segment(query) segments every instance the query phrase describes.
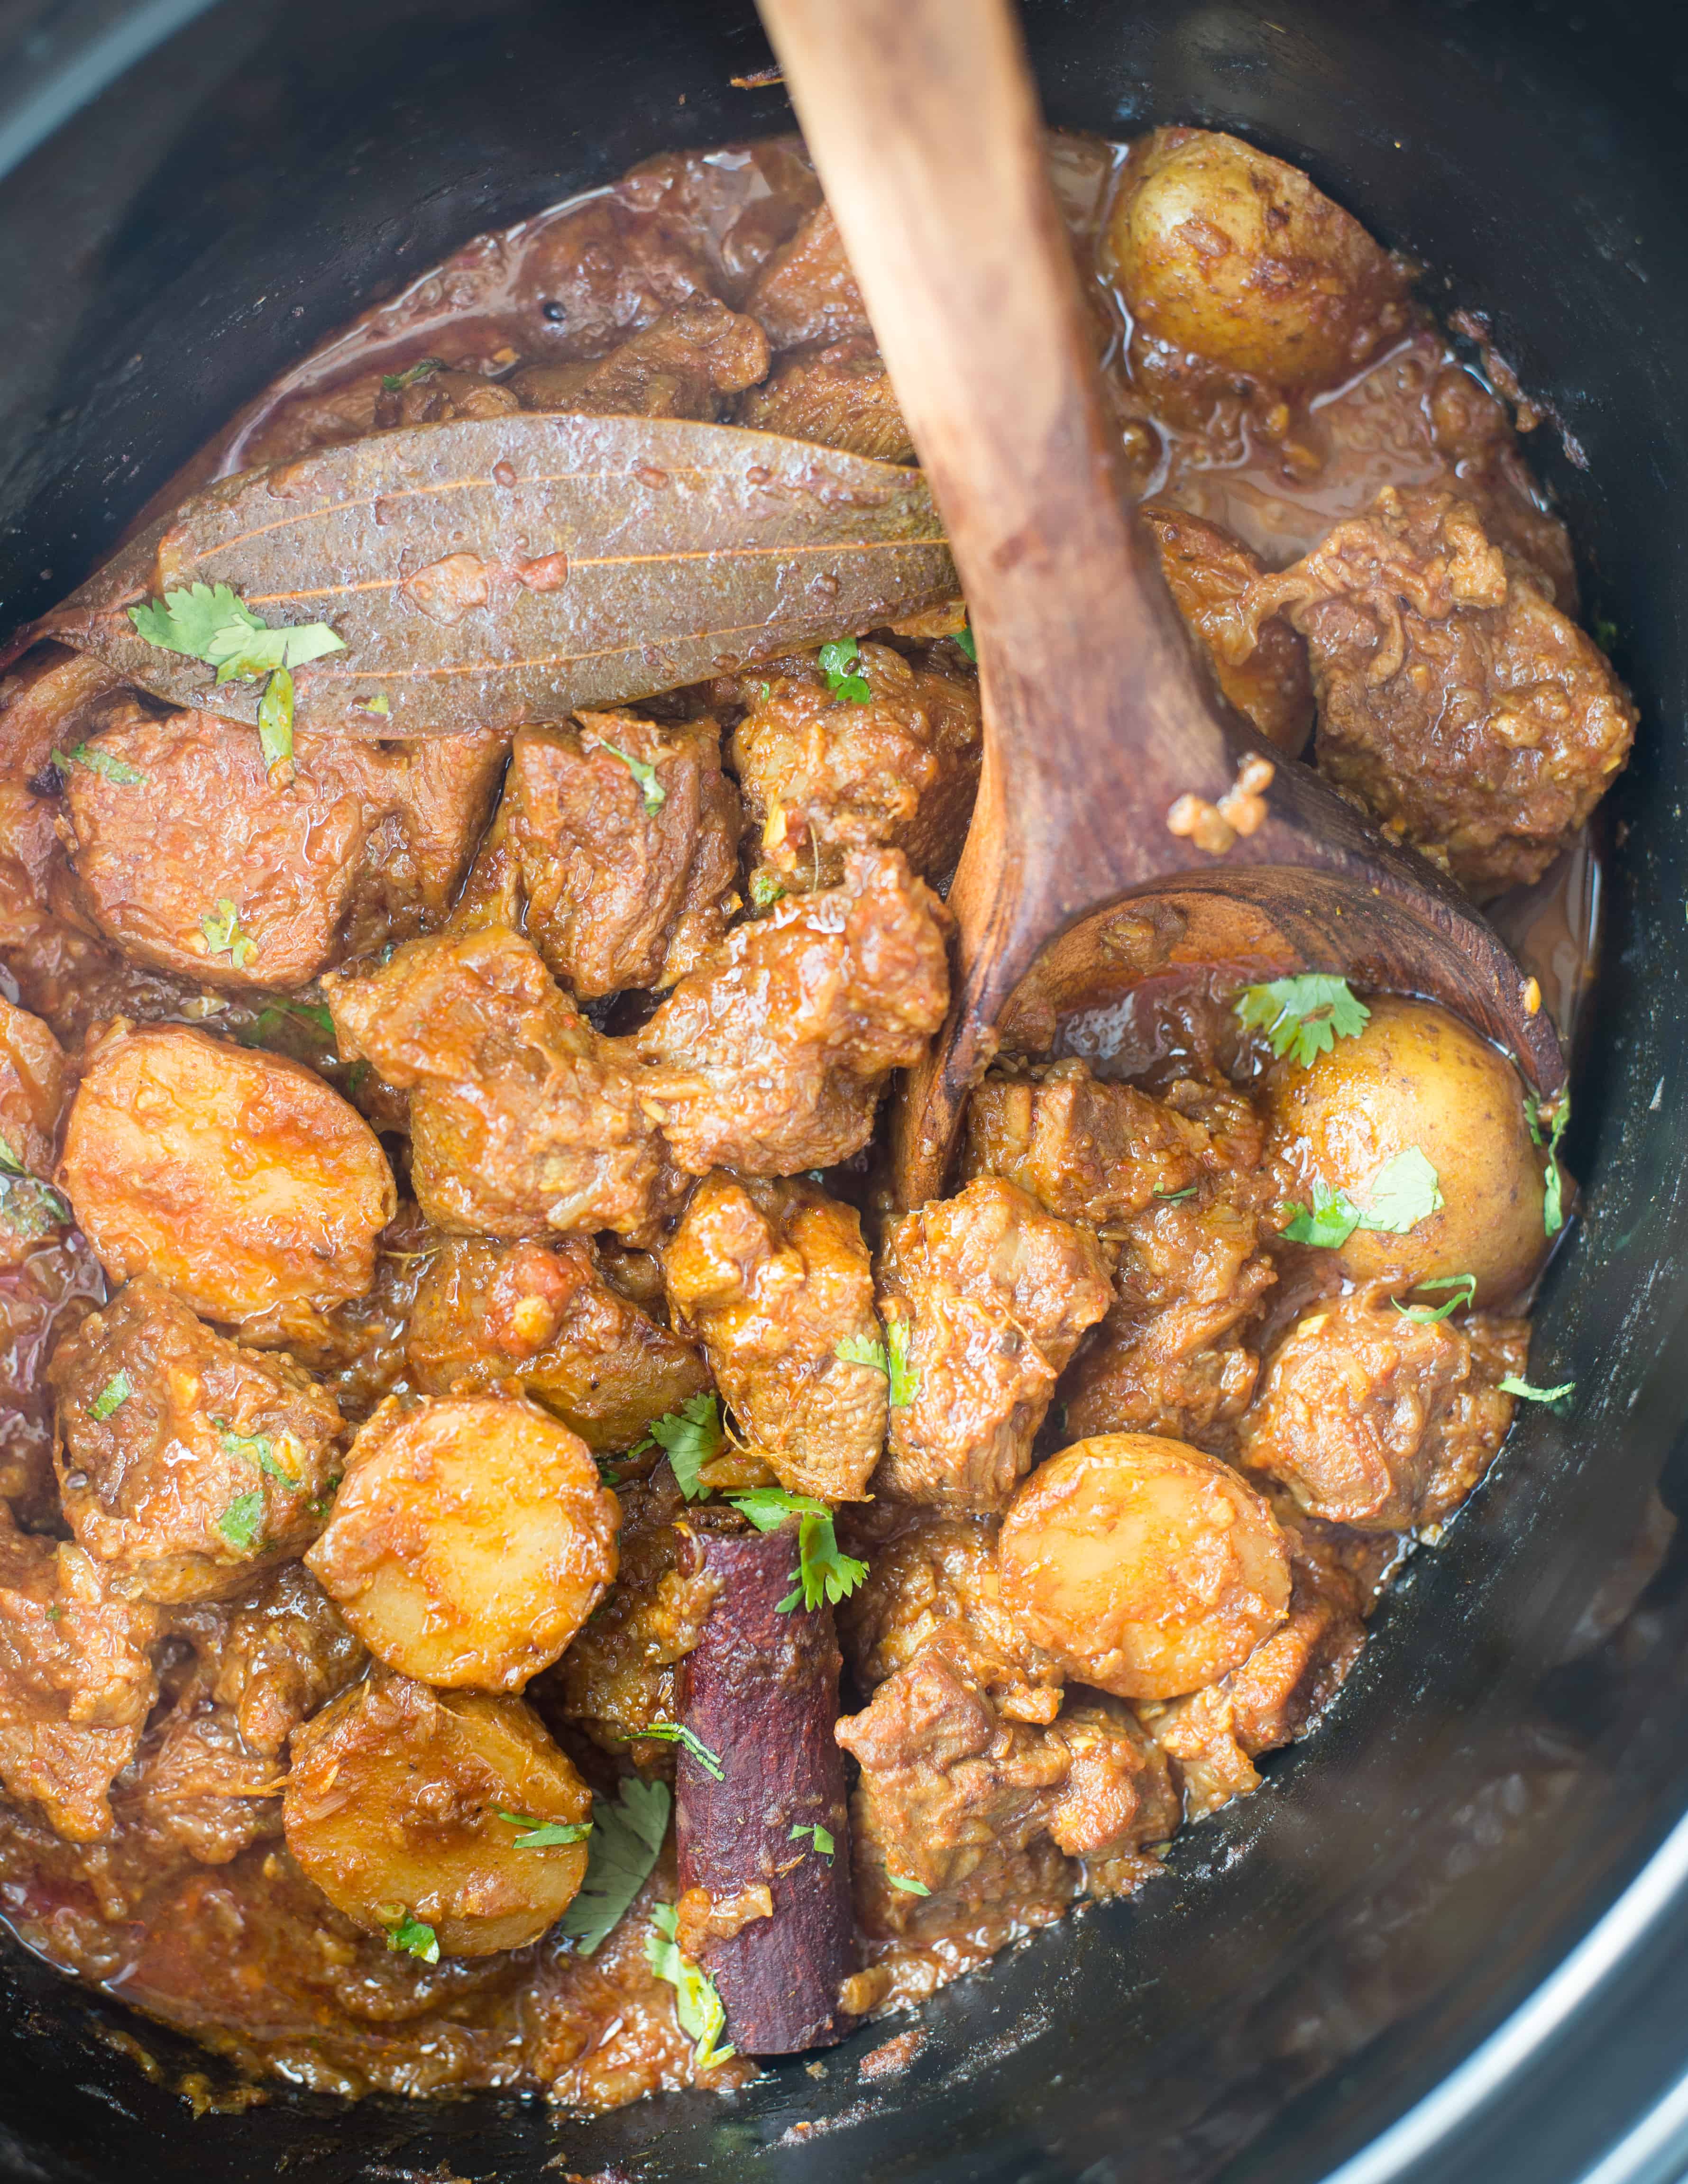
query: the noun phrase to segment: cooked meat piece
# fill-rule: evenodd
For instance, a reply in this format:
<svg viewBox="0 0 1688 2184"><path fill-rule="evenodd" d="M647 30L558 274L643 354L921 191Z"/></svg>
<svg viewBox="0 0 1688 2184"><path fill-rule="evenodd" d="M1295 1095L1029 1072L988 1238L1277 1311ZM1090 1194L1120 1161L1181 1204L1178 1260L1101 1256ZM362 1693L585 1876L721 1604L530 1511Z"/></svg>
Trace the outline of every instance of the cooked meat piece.
<svg viewBox="0 0 1688 2184"><path fill-rule="evenodd" d="M956 1887L983 1864L1022 1852L1039 1834L1051 1837L1067 1854L1113 1861L1166 1840L1177 1824L1177 1807L1164 1758L1142 1733L1128 1709L1100 1697L1089 1698L1043 1725L1004 1713L996 1702L992 1667L950 1630L879 1685L864 1712L839 1721L835 1734L863 1770L851 1811L858 1874L871 1887L914 1880L934 1894Z"/></svg>
<svg viewBox="0 0 1688 2184"><path fill-rule="evenodd" d="M977 679L917 669L890 646L866 643L850 671L872 694L862 702L832 692L818 669L741 678L755 704L733 733L731 755L744 798L754 901L838 882L850 851L895 847L922 877L939 880L953 871L966 836L978 783L982 733Z"/></svg>
<svg viewBox="0 0 1688 2184"><path fill-rule="evenodd" d="M58 1401L58 1468L64 1517L75 1537L124 1592L163 1602L213 1597L240 1590L257 1569L297 1556L320 1529L322 1501L337 1469L342 1422L334 1400L285 1356L243 1348L203 1325L169 1291L143 1274L127 1284L103 1310L90 1317L55 1351L47 1374Z"/></svg>
<svg viewBox="0 0 1688 2184"><path fill-rule="evenodd" d="M1130 1084L1096 1079L1083 1060L1068 1059L1022 1076L992 1073L971 1095L962 1163L967 1176L994 1175L1011 1182L1040 1201L1051 1212L1100 1232L1188 1190L1205 1171L1217 1167L1210 1134L1200 1123Z"/></svg>
<svg viewBox="0 0 1688 2184"><path fill-rule="evenodd" d="M599 1610L581 1630L554 1669L537 1680L528 1694L548 1719L580 1728L606 1752L623 1759L649 1724L677 1720L675 1665L692 1651L719 1589L721 1580L708 1571L689 1529L676 1524L686 1507L666 1464L649 1483L628 1479L616 1489L622 1515L617 1579ZM671 1763L671 1748L653 1740L636 1754L641 1765Z"/></svg>
<svg viewBox="0 0 1688 2184"><path fill-rule="evenodd" d="M118 1282L149 1272L203 1317L237 1323L295 1303L326 1306L367 1291L372 1278L376 1237L396 1212L396 1190L377 1139L353 1109L308 1068L273 1055L227 1045L182 1025L133 1028L118 1019L85 1058L81 1081L70 1107L58 1178L103 1267Z"/></svg>
<svg viewBox="0 0 1688 2184"><path fill-rule="evenodd" d="M378 430L427 423L483 419L514 413L523 405L513 389L478 372L443 366L409 376L415 366L382 375L382 386L375 403L373 421ZM387 385L388 378L407 382L398 387Z"/></svg>
<svg viewBox="0 0 1688 2184"><path fill-rule="evenodd" d="M133 709L133 695L92 657L49 644L35 646L0 683L0 922L10 945L14 916L21 923L43 899L58 854L54 800L31 784L49 785L55 749L69 757L114 716L126 717Z"/></svg>
<svg viewBox="0 0 1688 2184"><path fill-rule="evenodd" d="M256 729L195 711L156 720L134 708L85 746L102 764L68 767L60 833L75 873L74 904L131 958L206 983L246 990L298 988L345 955L374 950L440 922L464 874L490 807L504 745L494 735L449 736L392 748L347 738L297 737L290 779L266 772Z"/></svg>
<svg viewBox="0 0 1688 2184"><path fill-rule="evenodd" d="M1306 642L1280 616L1257 621L1239 616L1236 610L1263 570L1256 556L1218 525L1159 500L1143 503L1139 511L1158 544L1162 571L1181 615L1197 638L1222 694L1272 743L1292 756L1300 755L1312 727L1314 706Z"/></svg>
<svg viewBox="0 0 1688 2184"><path fill-rule="evenodd" d="M368 1930L392 1935L418 1924L432 1930L413 1942L448 1956L476 1956L523 1947L554 1923L577 1892L585 1872L591 1793L529 1708L515 1699L432 1690L402 1677L383 1675L343 1694L295 1736L284 1806L287 1847L301 1868L339 1912ZM519 1838L546 1825L579 1830L571 1841L537 1850Z"/></svg>
<svg viewBox="0 0 1688 2184"><path fill-rule="evenodd" d="M291 461L316 448L336 446L362 437L376 430L376 409L382 393L383 372L376 369L324 389L315 389L279 404L257 432L244 443L242 458L249 467Z"/></svg>
<svg viewBox="0 0 1688 2184"><path fill-rule="evenodd" d="M314 449L343 444L375 432L404 426L504 415L521 407L515 393L477 368L472 357L453 364L424 357L408 363L392 362L280 403L242 448L244 467L292 461ZM483 362L498 370L498 360L489 356ZM512 353L506 346L501 358L507 364Z"/></svg>
<svg viewBox="0 0 1688 2184"><path fill-rule="evenodd" d="M1385 254L1356 220L1317 190L1306 175L1234 136L1184 127L1162 128L1133 146L1105 231L1102 255L1133 317L1139 348L1155 349L1176 384L1194 359L1285 390L1310 392L1342 382L1409 326L1409 276L1404 265Z"/></svg>
<svg viewBox="0 0 1688 2184"><path fill-rule="evenodd" d="M256 1585L234 1601L201 1603L178 1610L170 1618L170 1632L187 1638L197 1658L186 1698L229 1712L248 1750L271 1758L280 1754L290 1734L326 1702L365 1673L370 1656L308 1571L298 1563L288 1563L259 1578Z"/></svg>
<svg viewBox="0 0 1688 2184"><path fill-rule="evenodd" d="M1491 1462L1510 1423L1514 1399L1498 1390L1501 1378L1524 1375L1529 1347L1529 1323L1476 1313L1463 1322L1417 1320L1392 1300L1388 1284L1375 1284L1351 1295L1329 1299L1298 1320L1270 1359L1260 1392L1238 1429L1237 1462L1281 1482L1311 1516L1369 1530L1396 1531L1441 1524L1459 1507Z"/></svg>
<svg viewBox="0 0 1688 2184"><path fill-rule="evenodd" d="M1476 504L1490 541L1537 573L1553 603L1574 618L1578 615L1579 586L1572 545L1564 521L1531 473L1507 409L1469 369L1450 363L1436 373L1425 401L1435 448L1457 476L1461 493Z"/></svg>
<svg viewBox="0 0 1688 2184"><path fill-rule="evenodd" d="M840 1355L845 1346L868 1346L880 1340L870 1261L857 1213L807 1181L768 1183L714 1173L699 1184L662 1255L674 1323L702 1337L716 1381L748 1440L788 1490L837 1502L862 1498L883 1446L886 1419L886 1375L872 1366Z"/></svg>
<svg viewBox="0 0 1688 2184"><path fill-rule="evenodd" d="M159 1690L149 1653L159 1629L155 1608L109 1595L97 1567L78 1546L19 1534L6 1506L0 1502L0 1780L14 1799L39 1801L54 1830L73 1841L92 1841L111 1832L109 1785L132 1757Z"/></svg>
<svg viewBox="0 0 1688 2184"><path fill-rule="evenodd" d="M743 426L814 443L868 458L903 464L915 461L915 450L883 361L871 338L855 335L839 341L787 351L765 383L746 393L736 405L735 421Z"/></svg>
<svg viewBox="0 0 1688 2184"><path fill-rule="evenodd" d="M1475 508L1447 489L1384 487L1368 515L1338 524L1318 547L1281 575L1263 577L1252 587L1245 614L1253 625L1283 612L1308 641L1318 714L1318 764L1339 788L1358 797L1387 833L1418 846L1479 899L1538 878L1589 816L1628 757L1638 714L1601 649L1548 600L1540 579L1490 542Z"/></svg>
<svg viewBox="0 0 1688 2184"><path fill-rule="evenodd" d="M189 1698L149 1724L136 1759L113 1786L113 1802L120 1822L144 1828L161 1845L186 1852L197 1864L225 1865L257 1840L281 1833L283 1772L274 1758L248 1751L230 1709Z"/></svg>
<svg viewBox="0 0 1688 2184"><path fill-rule="evenodd" d="M582 999L599 998L628 989L665 989L707 958L738 905L737 842L741 820L738 792L721 771L718 730L708 721L666 727L627 713L588 713L577 729L524 728L515 738L503 810L506 835L516 859L526 901L526 929L558 982Z"/></svg>
<svg viewBox="0 0 1688 2184"><path fill-rule="evenodd" d="M515 1386L563 1422L594 1450L621 1451L634 1446L652 1421L709 1389L709 1376L696 1347L654 1319L605 1279L594 1245L581 1237L554 1244L452 1240L434 1256L421 1286L405 1341L414 1384L429 1395L459 1395Z"/></svg>
<svg viewBox="0 0 1688 2184"><path fill-rule="evenodd" d="M1284 1532L1290 1550L1292 1583L1287 1619L1237 1668L1208 1687L1162 1706L1145 1704L1138 1710L1150 1737L1169 1758L1181 1791L1185 1819L1195 1819L1257 1786L1260 1778L1251 1762L1263 1752L1306 1735L1341 1684L1364 1642L1362 1592L1338 1558L1307 1533L1290 1525Z"/></svg>
<svg viewBox="0 0 1688 2184"><path fill-rule="evenodd" d="M677 221L643 216L614 193L605 193L543 225L523 258L523 284L541 298L546 356L571 360L603 356L630 336L694 296L707 296L711 284L699 238Z"/></svg>
<svg viewBox="0 0 1688 2184"><path fill-rule="evenodd" d="M1003 1602L1030 1640L1053 1653L1075 1677L1125 1698L1163 1699L1199 1689L1240 1665L1284 1620L1290 1594L1289 1556L1284 1536L1266 1502L1223 1464L1182 1443L1145 1435L1114 1435L1084 1440L1041 1465L1014 1496L998 1541L998 1566Z"/></svg>
<svg viewBox="0 0 1688 2184"><path fill-rule="evenodd" d="M822 202L808 216L794 235L766 262L751 287L744 308L760 322L775 350L838 341L852 337L872 337L872 328L830 208Z"/></svg>
<svg viewBox="0 0 1688 2184"><path fill-rule="evenodd" d="M731 931L710 964L683 978L636 1037L635 1050L651 1067L639 1083L640 1100L660 1120L678 1167L695 1175L721 1165L755 1174L788 1175L844 1161L868 1141L877 1096L890 1070L914 1064L942 1021L949 996L942 907L895 850L851 855L841 886L777 905L769 916Z"/></svg>
<svg viewBox="0 0 1688 2184"><path fill-rule="evenodd" d="M441 1229L508 1237L605 1227L638 1240L666 1206L670 1190L660 1139L640 1105L643 1088L622 1050L597 1034L553 981L536 949L509 928L494 926L459 935L426 938L402 945L386 965L362 975L332 973L323 983L344 1056L366 1057L389 1084L410 1092L413 1186L424 1212Z"/></svg>
<svg viewBox="0 0 1688 2184"><path fill-rule="evenodd" d="M997 1669L997 1704L1017 1719L1049 1721L1056 1713L1064 1672L1053 1657L1031 1643L1000 1600L995 1550L1000 1521L881 1502L850 1514L845 1544L867 1563L867 1576L836 1612L841 1644L856 1683L869 1691L912 1661L941 1633L964 1625L971 1646L990 1656Z"/></svg>
<svg viewBox="0 0 1688 2184"><path fill-rule="evenodd" d="M66 1217L64 1202L44 1179L52 1173L56 1128L64 1088L64 1056L50 1028L39 1018L16 1006L0 991L0 1269L20 1262L34 1245Z"/></svg>
<svg viewBox="0 0 1688 2184"><path fill-rule="evenodd" d="M755 319L735 313L713 297L698 294L680 304L594 362L527 363L513 375L509 387L526 410L717 421L726 414L732 397L760 382L769 370L767 339Z"/></svg>
<svg viewBox="0 0 1688 2184"><path fill-rule="evenodd" d="M905 1351L911 1389L891 1409L889 1451L874 1483L883 1494L958 1509L1001 1510L1030 1462L1032 1444L1056 1384L1085 1329L1101 1318L1112 1298L1102 1251L1093 1236L1046 1212L1024 1191L996 1178L980 1178L950 1200L928 1203L893 1223L888 1231L879 1277L889 1341Z"/></svg>
<svg viewBox="0 0 1688 2184"><path fill-rule="evenodd" d="M485 1395L452 1399L389 1398L355 1435L328 1524L305 1561L354 1631L387 1666L440 1686L513 1691L560 1656L616 1576L618 1508L581 1440L529 1402Z"/></svg>

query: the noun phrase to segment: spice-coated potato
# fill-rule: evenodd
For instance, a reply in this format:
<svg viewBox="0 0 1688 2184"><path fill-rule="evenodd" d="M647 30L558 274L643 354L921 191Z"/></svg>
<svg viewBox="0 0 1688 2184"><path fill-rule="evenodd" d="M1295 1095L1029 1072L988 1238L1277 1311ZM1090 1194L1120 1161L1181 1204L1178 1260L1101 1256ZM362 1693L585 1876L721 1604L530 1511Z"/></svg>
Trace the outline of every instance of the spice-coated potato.
<svg viewBox="0 0 1688 2184"><path fill-rule="evenodd" d="M1406 276L1357 221L1321 193L1304 173L1230 136L1174 127L1156 132L1132 152L1103 237L1103 259L1140 331L1167 347L1289 392L1340 383L1407 325Z"/></svg>
<svg viewBox="0 0 1688 2184"><path fill-rule="evenodd" d="M309 1567L357 1635L390 1668L440 1686L515 1691L560 1655L616 1574L619 1507L580 1438L529 1401L485 1395L414 1403L389 1397L357 1434L329 1525L306 1557Z"/></svg>
<svg viewBox="0 0 1688 2184"><path fill-rule="evenodd" d="M1162 1700L1204 1687L1240 1664L1284 1619L1291 1586L1287 1546L1266 1503L1226 1465L1183 1443L1152 1435L1123 1434L1083 1440L1044 1463L1020 1486L1004 1522L998 1546L1002 1601L1029 1639L1060 1658L1074 1677L1124 1698Z"/></svg>
<svg viewBox="0 0 1688 2184"><path fill-rule="evenodd" d="M70 1109L58 1178L100 1262L116 1282L148 1272L203 1317L224 1323L248 1321L294 1303L328 1305L366 1293L373 1279L376 1237L397 1212L396 1189L377 1138L353 1108L310 1070L291 1060L228 1044L181 1025L132 1028L120 1021L92 1051Z"/></svg>
<svg viewBox="0 0 1688 2184"><path fill-rule="evenodd" d="M1273 1148L1303 1186L1301 1203L1308 1204L1315 1179L1364 1207L1379 1172L1402 1152L1416 1147L1435 1171L1443 1205L1401 1235L1358 1228L1329 1258L1348 1279L1361 1283L1395 1273L1405 1277L1401 1286L1473 1274L1478 1307L1505 1305L1532 1279L1545 1256L1544 1158L1530 1141L1521 1083L1510 1064L1458 1020L1430 1003L1379 995L1370 1000L1371 1017L1359 1035L1340 1039L1306 1069L1290 1056L1275 1065L1266 1081Z"/></svg>
<svg viewBox="0 0 1688 2184"><path fill-rule="evenodd" d="M402 1677L379 1677L346 1691L294 1734L282 1815L291 1854L337 1909L367 1930L393 1934L412 1920L426 1925L444 1955L479 1956L521 1947L538 1938L561 1914L577 1892L586 1867L587 1841L524 1847L519 1838L549 1824L576 1827L589 1820L591 1794L531 1710L520 1701L470 1693L437 1692Z"/></svg>

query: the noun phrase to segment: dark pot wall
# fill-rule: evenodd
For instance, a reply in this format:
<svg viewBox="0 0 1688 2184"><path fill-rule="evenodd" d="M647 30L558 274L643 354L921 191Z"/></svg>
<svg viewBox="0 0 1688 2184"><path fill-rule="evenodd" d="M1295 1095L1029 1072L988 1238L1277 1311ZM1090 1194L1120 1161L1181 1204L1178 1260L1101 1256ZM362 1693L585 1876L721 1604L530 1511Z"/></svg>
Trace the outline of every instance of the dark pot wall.
<svg viewBox="0 0 1688 2184"><path fill-rule="evenodd" d="M121 2025L11 1951L0 1964L0 2174L45 2180L265 2179L307 2164L316 2184L410 2176L794 2178L1310 2184L1443 2087L1355 2176L1568 2180L1678 2067L1688 1841L1660 1846L1688 1803L1688 1584L1674 1555L1636 1606L1635 1543L1656 1486L1676 1507L1688 1482L1671 1465L1688 1380L1684 1045L1684 633L1677 506L1688 476L1683 137L1669 104L1688 84L1682 34L1664 10L1336 1L1031 0L1026 13L1053 119L1110 132L1171 118L1235 128L1297 161L1379 231L1439 267L1456 300L1486 309L1527 387L1556 404L1589 467L1545 453L1645 717L1635 765L1613 801L1622 827L1607 974L1592 1024L1569 1150L1586 1186L1583 1220L1547 1282L1532 1377L1579 1382L1571 1417L1533 1412L1441 1550L1419 1557L1326 1726L1251 1801L1181 1838L1170 1881L1055 1930L938 1999L921 2057L902 2080L858 2081L872 2031L828 2057L820 2080L792 2064L730 2102L665 2098L585 2126L517 2102L339 2110L299 2097L197 2121L89 2029ZM515 218L655 150L783 126L783 94L727 87L766 55L743 0L482 0L472 10L384 0L225 0L152 53L0 186L0 618L9 623L67 591L210 424L370 294L482 227ZM1618 1902L1615 1916L1490 2055L1449 2078ZM187 2052L148 2034L173 2070Z"/></svg>

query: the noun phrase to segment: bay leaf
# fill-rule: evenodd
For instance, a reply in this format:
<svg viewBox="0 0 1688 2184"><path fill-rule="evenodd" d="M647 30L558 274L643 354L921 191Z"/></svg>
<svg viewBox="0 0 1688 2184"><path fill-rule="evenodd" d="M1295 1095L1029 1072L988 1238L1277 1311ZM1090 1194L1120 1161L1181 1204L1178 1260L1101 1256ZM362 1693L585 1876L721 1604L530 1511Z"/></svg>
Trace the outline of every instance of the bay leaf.
<svg viewBox="0 0 1688 2184"><path fill-rule="evenodd" d="M262 685L214 682L209 666L146 642L130 622L129 607L195 582L228 584L268 625L327 622L347 648L293 669L295 727L315 733L409 736L561 719L575 710L634 700L821 640L905 616L958 594L958 582L926 482L918 471L748 430L679 421L518 413L388 432L220 481L134 539L31 632L79 649L163 700L255 722Z"/></svg>

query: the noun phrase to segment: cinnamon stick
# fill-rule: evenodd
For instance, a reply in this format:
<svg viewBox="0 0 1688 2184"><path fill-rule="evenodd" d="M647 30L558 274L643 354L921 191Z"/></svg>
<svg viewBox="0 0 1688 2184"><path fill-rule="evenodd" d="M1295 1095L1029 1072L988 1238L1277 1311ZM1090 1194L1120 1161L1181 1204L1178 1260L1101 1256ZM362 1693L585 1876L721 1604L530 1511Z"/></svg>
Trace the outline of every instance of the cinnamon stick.
<svg viewBox="0 0 1688 2184"><path fill-rule="evenodd" d="M793 2053L838 2041L850 2025L838 2003L839 1984L855 1965L844 1760L833 1737L840 1661L831 1607L777 1609L794 1585L798 1527L790 1523L769 1534L701 1534L699 1543L722 1584L695 1649L680 1666L680 1719L720 1763L721 1779L683 1746L677 1759L677 1843L681 1891L705 1890L732 1930L706 1941L701 1959L725 2004L729 2036L742 2051L760 2055ZM760 1887L769 1891L772 1914L736 1919L733 1908L758 1901Z"/></svg>

